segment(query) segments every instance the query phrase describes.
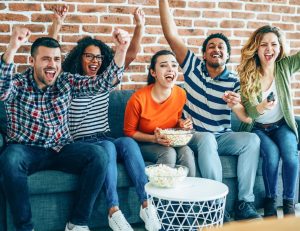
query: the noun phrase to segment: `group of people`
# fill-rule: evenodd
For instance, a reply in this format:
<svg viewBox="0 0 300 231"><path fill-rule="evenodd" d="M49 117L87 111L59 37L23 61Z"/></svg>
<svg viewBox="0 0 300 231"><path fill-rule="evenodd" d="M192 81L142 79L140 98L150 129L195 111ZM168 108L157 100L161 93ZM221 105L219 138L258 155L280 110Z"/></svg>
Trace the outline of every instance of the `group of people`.
<svg viewBox="0 0 300 231"><path fill-rule="evenodd" d="M170 12L168 0L159 0L159 11L163 33L172 50L161 50L154 54L150 62L147 86L135 92L127 103L124 121L124 137L114 138L110 135L108 120L109 93L121 82L124 71L137 56L145 24L144 12L138 7L134 13L136 25L131 43L128 32L117 28L113 32L115 51L100 40L89 37L81 38L62 63L60 45L56 39L68 9L64 6L56 7L49 37L38 38L31 46L30 68L23 73L13 74L13 59L18 49L30 37L30 31L24 27L14 27L9 45L0 60L0 100L4 101L8 119L7 144L0 156L0 180L10 206L16 231L33 231L27 176L43 169L54 169L81 175L76 201L70 219L66 224L65 231L89 231L88 224L96 198L103 186L106 195L109 225L113 231L133 230L120 210L117 189L117 161L122 161L135 187L140 203L140 216L147 230L155 231L161 228L155 208L148 202L144 187L147 181L144 171L146 161L171 165L180 164L189 167L189 176L196 176L196 162L202 177L222 181L222 167L219 155L238 156L237 172L238 182L238 199L235 210L235 219L260 219L260 214L255 210L253 188L260 155L263 160L263 176L266 192L264 207L264 216L276 216L277 183L279 160L282 159L283 193L283 211L286 215L295 213L294 200L299 167L297 146L298 136L293 112L292 95L289 87L291 75L300 69L300 53L286 57L283 39L279 29L268 25L257 29L242 48L241 61L237 69L238 76L227 69L226 64L230 60L231 49L229 39L221 33L210 34L204 41L202 47L203 59L199 58L187 47L178 34L174 20ZM161 129L175 127L195 130L192 140L184 147L170 147L169 141L160 133ZM230 120L233 110L242 121L240 132L232 132ZM180 65L184 75L184 88L175 85ZM268 97L271 92L275 97Z"/></svg>

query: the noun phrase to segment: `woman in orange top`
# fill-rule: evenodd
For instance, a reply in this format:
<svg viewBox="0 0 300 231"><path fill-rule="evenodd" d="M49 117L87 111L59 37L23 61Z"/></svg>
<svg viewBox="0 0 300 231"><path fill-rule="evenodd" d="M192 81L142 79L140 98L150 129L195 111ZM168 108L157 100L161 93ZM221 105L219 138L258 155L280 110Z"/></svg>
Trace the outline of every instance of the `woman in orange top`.
<svg viewBox="0 0 300 231"><path fill-rule="evenodd" d="M128 102L125 113L124 126L124 133L138 141L145 161L150 161L156 163L161 163L173 166L177 164L183 165L189 168L189 176L195 176L195 163L193 151L188 146L178 147L170 147L169 141L160 133L160 129L180 127L191 129L192 125L191 119L181 119L183 107L186 101L186 95L183 89L175 85L178 75L178 64L173 52L166 50L161 50L152 57L148 77L148 85L134 93Z"/></svg>

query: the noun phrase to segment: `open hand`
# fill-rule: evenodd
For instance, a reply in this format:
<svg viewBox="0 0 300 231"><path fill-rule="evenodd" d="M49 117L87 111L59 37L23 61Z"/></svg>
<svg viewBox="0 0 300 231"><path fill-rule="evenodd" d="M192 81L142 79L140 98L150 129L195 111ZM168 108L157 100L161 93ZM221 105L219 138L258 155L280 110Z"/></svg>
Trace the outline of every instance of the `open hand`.
<svg viewBox="0 0 300 231"><path fill-rule="evenodd" d="M135 9L134 16L136 26L143 26L144 28L145 22L145 15L143 10L139 7Z"/></svg>

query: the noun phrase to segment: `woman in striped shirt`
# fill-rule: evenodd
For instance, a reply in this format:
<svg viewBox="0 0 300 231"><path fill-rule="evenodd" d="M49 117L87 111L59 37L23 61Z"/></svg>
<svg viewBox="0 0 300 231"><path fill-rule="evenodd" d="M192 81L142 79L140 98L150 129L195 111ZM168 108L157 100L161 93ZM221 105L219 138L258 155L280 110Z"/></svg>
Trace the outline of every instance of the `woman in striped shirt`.
<svg viewBox="0 0 300 231"><path fill-rule="evenodd" d="M104 184L109 212L108 219L110 228L115 231L122 231L133 230L125 218L119 207L119 203L117 191L117 159L122 159L128 174L134 183L141 204L140 213L140 217L145 223L146 230L160 230L160 225L154 207L147 204L147 196L143 187L147 182L147 178L144 172L145 164L138 145L132 138L126 137L122 137L115 139L110 136L110 131L108 121L109 94L120 82L116 82L114 86L103 93L90 97L82 97L74 99L72 102L69 114L70 130L75 141L82 142L89 142L102 145L109 155L109 161L107 175ZM80 40L68 55L63 64L63 70L68 72L81 74L90 76L92 78L107 69L107 65L112 65L113 51L101 41L90 37L87 37ZM143 11L137 8L134 14L136 25L133 38L126 54L125 69L134 59L139 49L139 45L143 34L145 20ZM65 9L59 8L56 12L56 18L61 19L65 14ZM59 31L61 23L54 22L53 31Z"/></svg>

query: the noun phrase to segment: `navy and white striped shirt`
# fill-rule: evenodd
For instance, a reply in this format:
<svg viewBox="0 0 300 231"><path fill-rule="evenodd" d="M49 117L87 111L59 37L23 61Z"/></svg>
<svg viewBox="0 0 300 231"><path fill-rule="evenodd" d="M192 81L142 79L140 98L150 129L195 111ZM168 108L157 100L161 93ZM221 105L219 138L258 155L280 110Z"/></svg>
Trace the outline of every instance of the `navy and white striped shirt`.
<svg viewBox="0 0 300 231"><path fill-rule="evenodd" d="M184 108L184 116L187 118L192 118L195 130L200 131L205 131L217 133L223 132L231 130L231 110L227 105L227 104L222 98L225 91L231 91L238 92L240 88L240 84L239 80L235 74L225 69L220 75L215 78L210 77L206 67L206 62L195 56L195 54L190 51L188 51L186 58L181 66L184 74L185 84L185 88L187 92L187 102Z"/></svg>
<svg viewBox="0 0 300 231"><path fill-rule="evenodd" d="M76 139L92 135L96 133L105 133L109 131L108 114L109 91L104 92L95 96L90 96L77 98L72 101L69 113L69 119L70 131L73 138Z"/></svg>

